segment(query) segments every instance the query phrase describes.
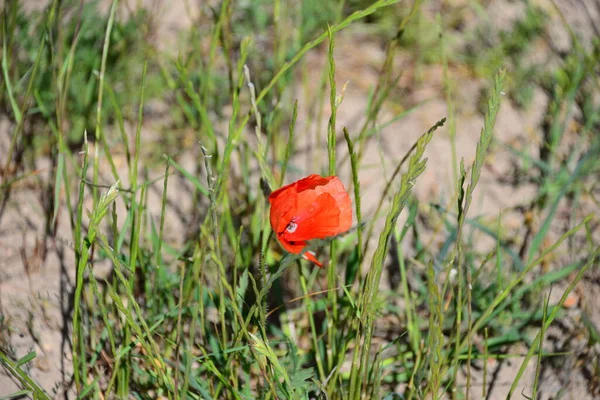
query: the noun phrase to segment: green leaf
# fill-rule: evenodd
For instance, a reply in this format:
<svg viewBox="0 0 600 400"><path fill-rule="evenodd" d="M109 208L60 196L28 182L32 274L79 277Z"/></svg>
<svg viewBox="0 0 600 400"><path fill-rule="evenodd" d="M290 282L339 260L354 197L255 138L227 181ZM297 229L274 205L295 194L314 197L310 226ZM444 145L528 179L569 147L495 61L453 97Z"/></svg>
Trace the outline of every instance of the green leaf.
<svg viewBox="0 0 600 400"><path fill-rule="evenodd" d="M32 393L32 391L28 390L21 390L17 392L15 392L15 393L0 397L0 400L9 400L23 397L28 395Z"/></svg>
<svg viewBox="0 0 600 400"><path fill-rule="evenodd" d="M15 367L19 367L33 360L37 355L35 351L32 351L17 361L15 365L17 366Z"/></svg>
<svg viewBox="0 0 600 400"><path fill-rule="evenodd" d="M173 167L177 170L193 184L196 188L199 191L206 196L210 195L209 194L209 190L202 184L200 182L196 177L186 170L179 164L170 157L164 156Z"/></svg>

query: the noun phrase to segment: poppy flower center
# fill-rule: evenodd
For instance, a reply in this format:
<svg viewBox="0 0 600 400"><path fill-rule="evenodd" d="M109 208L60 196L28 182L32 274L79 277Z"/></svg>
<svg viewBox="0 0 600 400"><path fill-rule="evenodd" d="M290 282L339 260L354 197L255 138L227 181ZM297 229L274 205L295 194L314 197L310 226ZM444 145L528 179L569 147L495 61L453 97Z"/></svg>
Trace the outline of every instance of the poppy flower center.
<svg viewBox="0 0 600 400"><path fill-rule="evenodd" d="M294 233L296 230L298 226L295 222L292 221L287 225L286 230L289 233Z"/></svg>

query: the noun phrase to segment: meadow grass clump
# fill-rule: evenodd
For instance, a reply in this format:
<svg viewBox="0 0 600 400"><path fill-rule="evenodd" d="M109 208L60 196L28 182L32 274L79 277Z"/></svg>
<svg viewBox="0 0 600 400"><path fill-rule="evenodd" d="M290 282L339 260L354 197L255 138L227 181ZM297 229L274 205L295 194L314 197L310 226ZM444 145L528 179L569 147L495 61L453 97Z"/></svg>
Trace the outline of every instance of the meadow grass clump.
<svg viewBox="0 0 600 400"><path fill-rule="evenodd" d="M150 10L130 10L113 0L99 19L99 4L55 1L33 14L16 1L3 5L0 112L11 123L1 161L0 229L22 182L34 181L45 202L43 214L46 237L57 238L71 257L62 273L72 281L64 340L67 344L68 375L53 390L40 385L28 368L40 353L16 356L0 302L0 363L19 389L0 398L47 399L62 393L68 398L384 399L481 398L492 396L499 369L489 372L491 360L515 359L505 396L539 397L553 358L574 356L570 350L554 351L545 340L556 319L571 317L573 295L598 264L598 192L600 107L597 74L599 40L586 45L572 33L573 46L564 57L548 51L554 65L528 64L522 57L545 34L549 15L527 2L526 15L508 28L494 31L495 48L481 38L481 32L497 28L484 22L463 33L461 10L436 15L420 1L234 2L227 0L198 8L192 27L180 29L176 55L152 43L154 24ZM307 246L327 262L322 269L277 245L269 220L268 194L290 181L313 173L341 177L352 198L353 226L347 234L311 241ZM478 215L483 190L501 150L509 154L516 188L523 179L535 194L496 215ZM498 129L503 106L518 110L533 106L534 87L548 95L534 152L504 140ZM345 112L353 83L339 85L352 60L343 50L367 51L364 36L380 49L355 122ZM477 99L464 106L461 82L469 73L485 85L481 129L471 136L474 151L461 158L461 111L480 108ZM385 147L386 128L398 126L435 100L443 101L444 116L426 115L427 127ZM450 185L428 198L418 187L439 157L440 143L447 143ZM581 323L589 341L583 359L598 370L597 326ZM380 192L370 196L365 172L381 167ZM430 100L415 94L429 75L436 83ZM49 159L49 179L37 178L37 163ZM517 213L523 229L513 227L502 214ZM587 394L598 395L598 382L589 377ZM470 5L475 13L486 14L482 5ZM375 151L382 165L372 166ZM322 52L319 62L307 57Z"/></svg>

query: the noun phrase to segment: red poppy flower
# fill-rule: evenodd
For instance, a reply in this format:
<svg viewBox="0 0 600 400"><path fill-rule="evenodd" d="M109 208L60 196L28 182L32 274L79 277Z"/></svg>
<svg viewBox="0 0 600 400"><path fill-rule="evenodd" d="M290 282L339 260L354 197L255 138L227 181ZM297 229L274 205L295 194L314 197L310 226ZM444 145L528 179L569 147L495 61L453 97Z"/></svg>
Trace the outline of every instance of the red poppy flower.
<svg viewBox="0 0 600 400"><path fill-rule="evenodd" d="M290 253L300 254L307 244L306 241L313 239L320 239L340 234L350 229L352 222L352 211L350 197L337 176L325 177L314 174L272 192L268 199L271 205L270 216L271 226L282 246ZM304 252L303 257L314 262L321 267L321 263L316 260L312 252Z"/></svg>

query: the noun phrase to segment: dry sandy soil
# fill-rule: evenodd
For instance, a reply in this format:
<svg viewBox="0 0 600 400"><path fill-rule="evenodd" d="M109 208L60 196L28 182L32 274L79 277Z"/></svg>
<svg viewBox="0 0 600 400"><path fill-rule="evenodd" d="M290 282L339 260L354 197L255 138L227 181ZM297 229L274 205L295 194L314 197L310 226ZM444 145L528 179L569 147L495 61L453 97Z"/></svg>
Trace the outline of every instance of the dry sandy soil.
<svg viewBox="0 0 600 400"><path fill-rule="evenodd" d="M69 382L71 373L69 295L73 288L74 256L69 240L71 236L67 219L59 217L56 237L46 235L45 205L49 199L37 188L48 181L48 161L41 160L37 166L41 171L35 184L21 183L14 189L0 224L0 312L10 330L0 332L0 341L9 340L18 358L34 350L37 354L35 361L27 366L32 376L50 393L63 394L63 382ZM426 99L432 99L408 116L383 130L380 138L386 153L381 155L375 142L370 144L363 163L372 167L363 169L361 176L364 204L372 204L382 191L382 176L389 176L393 168L421 133L447 114L447 107L443 96L442 73L440 67L429 67L421 72L423 81L417 90L409 90L414 78L413 64L407 54L397 59L407 70L399 84L415 104ZM574 351L574 356L561 358L562 365L547 364L542 375L542 399L555 398L562 389L564 398L593 399L586 389L587 378L579 364L579 352L585 352L586 345L576 328L580 311L585 310L596 326L600 328L600 273L596 267L593 276L577 289L578 303L550 334L549 348ZM338 115L339 126L358 127L357 117L366 107L368 90L377 80L377 68L384 58L384 51L379 44L357 33L343 33L337 39L336 55L338 87L349 81ZM472 215L486 214L495 217L502 211L527 202L534 196L534 188L526 185L512 186L501 179L510 169L513 161L508 153L498 148L491 157L482 177ZM457 153L468 164L472 161L483 120L476 103L481 89L486 84L460 71L452 71L453 77L460 85L457 101ZM548 102L547 94L538 88L529 110L516 109L509 101L503 101L495 133L499 141L527 147L540 140L539 126ZM437 133L427 151L429 167L414 188L419 198L438 198L453 191L450 146L446 127ZM176 42L177 33L193 23L194 5L190 14L181 1L146 1L159 22L158 48L168 48ZM588 15L600 22L599 7L592 1L557 1L569 21L587 39L593 34ZM494 379L487 398L503 399L521 362L518 358L507 362L489 362ZM498 24L506 24L518 17L522 9L518 1L492 1L488 10ZM4 157L13 124L0 115L0 160ZM185 220L169 217L167 229L173 240L183 239L178 233L185 231ZM561 46L569 46L568 37L558 22L551 25L551 37ZM0 396L10 394L19 388L0 369ZM517 232L523 228L522 216L507 211L502 221ZM535 366L531 365L517 393L529 393ZM156 137L152 127L160 122L150 118L145 121L143 137ZM312 51L308 56L317 67L325 62L324 51ZM176 179L170 181L170 194L181 193L183 182ZM548 1L537 0L550 14L555 22L559 19ZM180 161L184 166L193 162L195 154L183 154ZM476 379L473 398L480 398L481 380ZM158 193L149 203L159 213ZM181 210L188 210L192 205L178 200ZM581 216L598 210L581 209ZM383 122L393 114L389 111L382 115ZM515 348L511 353L524 353L523 348ZM297 163L306 163L299 155Z"/></svg>

